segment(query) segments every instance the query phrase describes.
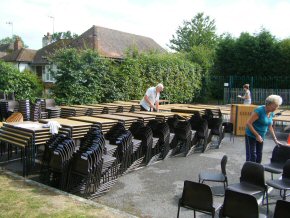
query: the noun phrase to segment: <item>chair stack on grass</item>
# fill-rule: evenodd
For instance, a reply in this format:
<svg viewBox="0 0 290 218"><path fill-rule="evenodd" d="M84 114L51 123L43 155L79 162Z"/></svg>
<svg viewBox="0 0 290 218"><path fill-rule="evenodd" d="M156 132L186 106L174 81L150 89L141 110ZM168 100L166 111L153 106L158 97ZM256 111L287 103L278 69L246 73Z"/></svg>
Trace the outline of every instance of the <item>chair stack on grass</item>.
<svg viewBox="0 0 290 218"><path fill-rule="evenodd" d="M68 174L69 164L72 157L75 149L75 145L73 140L63 135L55 135L50 138L45 145L45 148L43 156L42 163L40 178L42 182L51 186L58 188L62 190L66 190Z"/></svg>

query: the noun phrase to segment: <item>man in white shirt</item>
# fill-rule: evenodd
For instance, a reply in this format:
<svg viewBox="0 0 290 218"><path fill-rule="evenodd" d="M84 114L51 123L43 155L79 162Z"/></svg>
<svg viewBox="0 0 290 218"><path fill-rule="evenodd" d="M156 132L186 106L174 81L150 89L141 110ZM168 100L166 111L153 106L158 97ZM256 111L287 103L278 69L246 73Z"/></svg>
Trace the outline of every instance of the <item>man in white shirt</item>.
<svg viewBox="0 0 290 218"><path fill-rule="evenodd" d="M159 109L159 102L160 92L162 92L164 87L163 84L159 83L156 87L152 87L148 88L145 95L141 101L140 102L141 110L146 111L158 111Z"/></svg>

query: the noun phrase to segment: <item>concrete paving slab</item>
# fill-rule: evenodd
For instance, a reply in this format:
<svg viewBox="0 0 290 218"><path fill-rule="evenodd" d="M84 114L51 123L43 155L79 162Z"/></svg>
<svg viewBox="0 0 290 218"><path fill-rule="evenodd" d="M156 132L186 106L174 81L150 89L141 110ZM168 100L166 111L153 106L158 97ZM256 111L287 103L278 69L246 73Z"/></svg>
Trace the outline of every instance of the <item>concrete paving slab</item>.
<svg viewBox="0 0 290 218"><path fill-rule="evenodd" d="M94 200L114 208L128 212L139 217L150 218L163 218L176 217L177 213L177 203L182 194L183 184L184 180L198 181L198 173L205 170L212 171L220 171L220 160L224 154L228 155L227 171L229 184L239 183L240 171L245 161L245 148L244 137L235 137L235 142L230 141L229 137L225 137L223 141L220 149L213 149L209 150L205 153L195 153L187 157L172 157L135 171L126 175L119 177L118 181L114 187L105 195ZM263 157L263 163L268 163L275 143L270 139L266 139L264 144ZM213 187L213 192L220 193L224 192L222 186L215 183L206 183ZM180 217L193 217L193 211L185 209L181 209ZM217 203L223 203L223 197L215 196L213 200ZM266 206L260 206L260 212L266 214ZM270 205L270 216L274 209L274 204ZM266 179L270 179L270 173L265 173ZM208 217L208 216L198 213L198 217ZM276 202L276 198L269 201Z"/></svg>

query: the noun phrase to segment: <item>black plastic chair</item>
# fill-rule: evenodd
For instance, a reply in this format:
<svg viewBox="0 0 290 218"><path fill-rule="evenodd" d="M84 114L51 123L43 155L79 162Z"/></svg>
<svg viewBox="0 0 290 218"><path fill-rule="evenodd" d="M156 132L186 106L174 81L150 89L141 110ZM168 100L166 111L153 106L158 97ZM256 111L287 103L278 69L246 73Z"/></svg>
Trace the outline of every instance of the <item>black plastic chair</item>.
<svg viewBox="0 0 290 218"><path fill-rule="evenodd" d="M222 125L224 127L223 130L223 135L227 133L231 134L230 135L230 142L232 138L233 140L233 144L234 142L234 132L233 123L229 122L223 122Z"/></svg>
<svg viewBox="0 0 290 218"><path fill-rule="evenodd" d="M227 185L228 187L228 183L226 171L226 166L228 158L227 155L224 155L221 161L221 171L220 173L212 172L201 172L199 175L199 182L202 183L206 181L216 182L220 182L223 183L224 187L225 190Z"/></svg>
<svg viewBox="0 0 290 218"><path fill-rule="evenodd" d="M264 164L265 171L269 172L271 173L271 177L273 180L273 174L281 174L283 170L283 167L287 160L290 159L290 146L287 146L281 145L279 146L275 146L272 152L272 156L269 164Z"/></svg>
<svg viewBox="0 0 290 218"><path fill-rule="evenodd" d="M276 180L268 180L266 184L276 189L280 190L280 195L284 201L285 200L286 200L287 195L286 194L287 190L290 190L290 158L285 164L283 168L282 179Z"/></svg>
<svg viewBox="0 0 290 218"><path fill-rule="evenodd" d="M224 202L221 209L219 213L219 217L225 217L246 218L253 218L266 217L265 215L259 214L259 209L257 201L255 197L251 195L234 191L226 189L224 201Z"/></svg>
<svg viewBox="0 0 290 218"><path fill-rule="evenodd" d="M290 216L290 202L282 200L277 200L276 204L273 218L285 218Z"/></svg>
<svg viewBox="0 0 290 218"><path fill-rule="evenodd" d="M179 217L180 207L182 207L190 209L194 211L194 217L196 217L196 211L211 215L214 218L215 214L215 213L219 208L219 206L215 207L213 204L213 199L212 192L209 186L205 184L185 180L184 183L183 191L182 196L179 200L178 205L178 209L177 218Z"/></svg>
<svg viewBox="0 0 290 218"><path fill-rule="evenodd" d="M268 200L267 185L265 184L264 169L263 165L262 165L258 163L248 161L244 163L244 164L241 171L240 183L235 184L231 185L228 186L228 189L239 192L256 196L256 195L261 194L263 194L263 198L262 203L263 203L266 196L267 215L269 210L268 205Z"/></svg>

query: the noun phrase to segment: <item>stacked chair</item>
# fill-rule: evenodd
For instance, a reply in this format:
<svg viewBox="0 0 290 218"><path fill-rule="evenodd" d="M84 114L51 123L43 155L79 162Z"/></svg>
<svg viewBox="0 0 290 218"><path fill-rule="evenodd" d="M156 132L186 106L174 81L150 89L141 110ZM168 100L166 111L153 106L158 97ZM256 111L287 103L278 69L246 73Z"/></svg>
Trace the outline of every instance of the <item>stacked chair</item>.
<svg viewBox="0 0 290 218"><path fill-rule="evenodd" d="M69 168L69 164L75 149L75 145L73 140L64 135L57 134L54 135L46 142L42 162L40 177L40 180L46 184L58 188L62 190L66 190L67 178L67 173Z"/></svg>
<svg viewBox="0 0 290 218"><path fill-rule="evenodd" d="M199 112L194 112L194 113L190 119L189 120L192 130L196 131L194 136L193 143L194 144L196 145L194 151L197 152L205 152L208 144L208 138L209 134L208 127L208 121L201 116Z"/></svg>
<svg viewBox="0 0 290 218"><path fill-rule="evenodd" d="M101 179L104 174L103 168L104 162L103 153L105 145L105 140L103 135L101 131L98 127L93 127L82 140L81 144L79 148L73 155L69 171L68 181L67 188L69 192L75 193L88 198L89 197L97 192L99 187L101 186Z"/></svg>
<svg viewBox="0 0 290 218"><path fill-rule="evenodd" d="M192 134L190 122L188 121L179 121L176 126L174 130L175 135L173 141L175 143L171 143L171 145L173 149L172 155L175 155L179 153L183 153L185 157L190 149L191 149L192 145L193 134Z"/></svg>
<svg viewBox="0 0 290 218"><path fill-rule="evenodd" d="M142 163L140 163L140 166L149 164L150 161L152 156L153 137L153 133L150 127L148 126L144 126L139 128L136 131L135 130L133 135L135 139L140 140L141 140L141 158L143 157Z"/></svg>
<svg viewBox="0 0 290 218"><path fill-rule="evenodd" d="M24 118L24 121L28 121L31 120L31 114L30 101L28 100L19 100L19 112L21 112Z"/></svg>
<svg viewBox="0 0 290 218"><path fill-rule="evenodd" d="M202 117L207 120L208 124L209 133L208 138L208 146L206 146L205 150L207 150L209 148L219 148L224 135L223 130L222 121L222 115L220 111L221 110L217 110L215 114L211 109L205 109L204 114ZM213 136L216 136L217 139L214 141L212 140Z"/></svg>
<svg viewBox="0 0 290 218"><path fill-rule="evenodd" d="M110 144L118 146L117 150L117 154L118 164L120 164L119 174L123 174L131 164L131 157L133 150L132 134L131 132L126 130L124 124L120 122L116 124L106 133L105 138L110 141L109 142Z"/></svg>
<svg viewBox="0 0 290 218"><path fill-rule="evenodd" d="M15 100L11 101L5 100L0 102L0 115L1 121L6 120L12 113L20 111L19 110L19 102L17 101L13 101Z"/></svg>
<svg viewBox="0 0 290 218"><path fill-rule="evenodd" d="M168 124L160 121L158 120L150 120L147 125L148 126L151 128L153 135L153 143L151 153L149 158L152 159L148 162L152 162L151 163L159 159L164 159L169 151L170 149L169 144L170 136L170 132Z"/></svg>
<svg viewBox="0 0 290 218"><path fill-rule="evenodd" d="M142 127L144 130L144 123L141 121L135 121L137 122L133 122L129 129L129 130L132 134L134 138L132 139L133 145L133 152L131 158L132 163L130 167L127 170L127 172L129 172L141 166L143 163L145 159L144 149L143 149L142 145L145 145L147 144L145 143L142 144L142 138L144 138L146 140L148 139L145 137L142 137L140 130Z"/></svg>

